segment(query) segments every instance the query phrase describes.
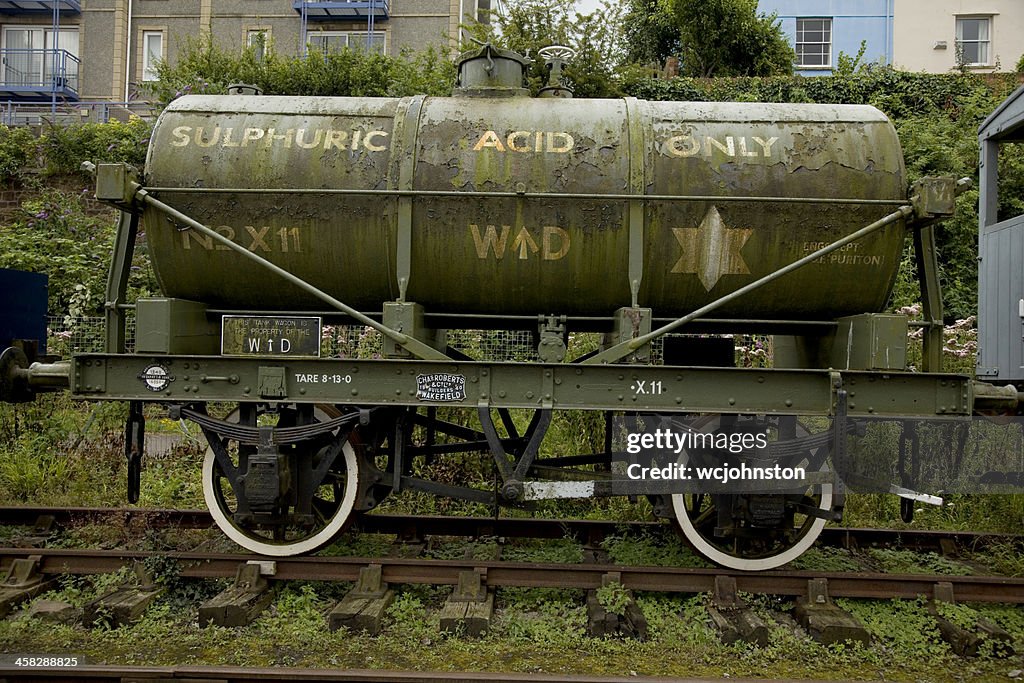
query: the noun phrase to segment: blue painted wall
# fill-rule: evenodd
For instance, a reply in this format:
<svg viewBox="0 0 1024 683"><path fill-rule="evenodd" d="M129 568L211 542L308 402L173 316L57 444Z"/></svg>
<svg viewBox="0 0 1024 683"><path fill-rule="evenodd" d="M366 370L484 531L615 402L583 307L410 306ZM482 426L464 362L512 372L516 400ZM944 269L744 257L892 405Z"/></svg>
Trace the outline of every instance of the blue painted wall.
<svg viewBox="0 0 1024 683"><path fill-rule="evenodd" d="M795 44L796 18L832 18L831 66L835 68L840 51L852 56L856 55L863 40L867 40L867 48L863 59L868 62L893 63L893 7L896 0L759 0L759 10L765 14L776 13L784 31L790 39L791 44ZM831 69L805 69L796 68L795 72L804 75L825 75L831 73Z"/></svg>
<svg viewBox="0 0 1024 683"><path fill-rule="evenodd" d="M47 336L48 281L47 275L4 269L0 269L0 292L6 292L4 301L0 301L0 349L5 349L16 339L35 340L39 342L39 351L45 355Z"/></svg>

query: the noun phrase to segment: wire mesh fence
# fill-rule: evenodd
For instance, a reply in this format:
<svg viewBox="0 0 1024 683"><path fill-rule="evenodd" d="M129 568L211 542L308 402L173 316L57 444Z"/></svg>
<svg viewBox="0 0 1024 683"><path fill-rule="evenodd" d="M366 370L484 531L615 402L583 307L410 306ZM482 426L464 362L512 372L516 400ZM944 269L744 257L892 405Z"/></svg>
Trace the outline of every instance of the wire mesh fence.
<svg viewBox="0 0 1024 683"><path fill-rule="evenodd" d="M498 362L528 362L537 360L536 343L531 332L526 330L460 330L447 331L447 345L474 359ZM339 325L326 325L323 329L321 345L321 356L327 358L380 358L382 354L382 334L372 328L361 326Z"/></svg>
<svg viewBox="0 0 1024 683"><path fill-rule="evenodd" d="M64 356L80 353L100 353L104 351L106 325L105 317L99 316L80 317L62 316L48 316L47 321L48 336L47 350L50 354ZM126 320L127 351L134 351L135 327L135 317L129 314Z"/></svg>
<svg viewBox="0 0 1024 683"><path fill-rule="evenodd" d="M534 361L538 360L532 332L520 330L450 330L447 336L448 344L474 359L492 361ZM48 350L51 354L64 356L76 353L100 353L104 351L105 329L105 318L100 316L83 317L49 316L47 321L48 329ZM348 325L324 325L321 339L321 358L382 358L382 335L371 327ZM128 316L126 327L127 349L131 353L135 347L135 316Z"/></svg>
<svg viewBox="0 0 1024 683"><path fill-rule="evenodd" d="M460 329L447 331L447 345L475 360L494 362L538 362L536 334L528 330L482 330ZM75 353L100 353L104 351L105 329L105 318L99 316L74 318L51 315L48 319L48 353L65 357ZM321 357L342 359L349 358L369 359L382 357L382 335L371 327L348 325L323 325L321 341ZM736 352L736 364L742 367L763 366L770 362L771 344L769 336L737 336L733 339ZM567 358L571 360L597 349L601 345L602 335L597 333L575 333L569 335ZM664 364L664 338L658 338L651 343L651 363L657 365ZM127 350L133 353L135 346L135 318L129 314L126 321Z"/></svg>

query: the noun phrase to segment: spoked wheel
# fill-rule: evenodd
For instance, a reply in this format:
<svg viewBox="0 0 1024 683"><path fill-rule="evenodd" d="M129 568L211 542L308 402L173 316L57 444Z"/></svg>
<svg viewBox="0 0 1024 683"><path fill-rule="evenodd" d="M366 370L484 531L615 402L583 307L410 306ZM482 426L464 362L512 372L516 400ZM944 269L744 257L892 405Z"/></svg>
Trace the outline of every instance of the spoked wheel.
<svg viewBox="0 0 1024 683"><path fill-rule="evenodd" d="M746 571L761 571L779 567L798 557L812 546L825 526L826 519L799 511L814 508L828 514L833 508L833 492L831 483L820 484L820 493L815 493L812 486L803 492L770 495L741 493L727 494L710 493L676 494L671 496L676 522L686 538L702 556L723 567ZM812 448L802 458L785 463L786 466L802 466L809 472L827 471L823 456ZM776 522L765 525L752 524L747 520L737 520L732 513L738 509L753 510L757 508L777 516ZM717 431L719 422L717 417L699 424L701 431ZM810 433L797 422L796 437L803 437Z"/></svg>
<svg viewBox="0 0 1024 683"><path fill-rule="evenodd" d="M351 516L357 496L358 474L357 456L350 439L345 440L319 485L313 490L311 499L305 504L295 492L269 513L253 514L245 504L240 505L231 478L248 472L252 448L231 443L227 450L234 473L226 473L213 448L208 448L203 467L203 490L206 503L216 524L231 540L250 551L263 555L283 557L313 552L329 544L345 527ZM320 439L297 443L281 450L286 460L293 491L298 488L297 481L315 471L329 453L331 437L337 437L336 431ZM323 422L342 415L334 406L315 406L314 422ZM238 422L240 414L237 408L225 419L229 422ZM283 415L277 426L284 426L286 419Z"/></svg>
<svg viewBox="0 0 1024 683"><path fill-rule="evenodd" d="M755 539L735 537L729 538L719 538L714 535L713 529L718 513L714 497L706 494L678 494L672 496L673 507L677 523L687 539L701 555L721 566L742 571L761 571L779 567L797 558L812 546L822 531L826 520L808 515L797 515L791 532L780 538L769 538ZM832 492L830 484L824 484L820 495L815 497L818 508L824 511L831 510Z"/></svg>

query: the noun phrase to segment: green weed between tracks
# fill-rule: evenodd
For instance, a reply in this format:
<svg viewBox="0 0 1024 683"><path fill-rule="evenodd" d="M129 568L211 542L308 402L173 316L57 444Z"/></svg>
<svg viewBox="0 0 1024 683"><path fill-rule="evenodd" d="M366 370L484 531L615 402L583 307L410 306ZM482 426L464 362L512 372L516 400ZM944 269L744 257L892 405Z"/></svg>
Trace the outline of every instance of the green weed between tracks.
<svg viewBox="0 0 1024 683"><path fill-rule="evenodd" d="M1004 678L1007 671L1024 667L1021 658L960 660L941 642L923 605L916 601L878 602L840 601L863 621L875 639L871 647L823 647L774 622L775 610L787 604L755 595L751 603L774 626L768 647L722 646L707 623L704 596L637 594L637 602L649 621L649 640L642 642L586 637L583 591L515 588L499 590L496 616L490 633L478 640L439 635L438 610L450 590L446 587L401 585L381 636L327 631L325 613L349 586L345 584L293 583L281 590L270 609L248 628L201 628L197 622L197 604L224 586L224 582L198 582L177 577L168 567L153 566L167 591L135 626L112 629L104 623L66 626L39 622L22 611L0 623L0 652L80 653L92 662L135 664L226 664L244 666L289 666L629 674L745 676L928 680L948 680L952 670L962 679ZM0 496L3 504L122 505L126 495L120 405L76 406L64 397L48 396L29 406L0 406ZM143 506L202 507L200 468L205 449L188 439L164 456L146 459L143 475ZM923 508L912 527L1010 531L1022 529L1024 496L957 497L940 509ZM944 574L971 571L945 558L888 551L860 553L817 547L793 564L797 568L836 570L932 571ZM115 544L143 549L190 547L201 540L231 550L216 531L137 530L90 525L63 534L55 543L68 547ZM602 548L614 564L700 566L704 563L670 532L637 536L620 533L606 539ZM539 515L651 520L649 505L619 500L546 506ZM584 554L580 544L568 539L558 542L520 541L502 546L502 558L510 561L579 562ZM849 496L847 521L852 525L901 526L895 497ZM67 579L49 597L80 606L119 583L127 574ZM487 514L484 508L408 495L387 501L387 512ZM1024 617L1018 607L970 606L952 615L960 620L984 616L1007 628L1024 650ZM499 545L487 541L444 540L430 547L432 557L493 557ZM1024 564L1018 546L998 545L971 560L1008 574L1024 575ZM344 538L325 554L370 556L385 553L392 540L370 535ZM154 413L149 423L155 430L173 432L180 426L160 421Z"/></svg>
<svg viewBox="0 0 1024 683"><path fill-rule="evenodd" d="M862 620L874 639L871 646L822 646L776 622L770 609L788 606L760 595L750 597L751 605L773 625L768 646L722 645L707 623L706 597L643 593L636 598L650 625L647 642L586 637L586 611L578 591L499 591L496 616L491 631L480 639L441 635L438 612L446 590L400 585L381 636L326 630L326 613L347 586L312 582L287 584L276 596L272 606L250 626L239 628L199 627L194 599L210 592L204 583L169 576L166 568L155 567L166 592L133 627L109 628L102 620L90 626L44 624L21 612L0 623L0 652L78 653L94 663L149 665L195 664L470 671L502 670L528 672L706 676L755 676L948 681L953 670L957 678L996 679L1022 664L1019 656L1001 660L988 654L969 660L957 658L941 640L923 600L877 602L838 600L839 604ZM972 622L982 615L1008 629L1019 645L1024 644L1024 617L1017 607L956 605L949 614L956 622ZM65 600L79 606L128 577L126 573L64 580L61 588L43 597Z"/></svg>

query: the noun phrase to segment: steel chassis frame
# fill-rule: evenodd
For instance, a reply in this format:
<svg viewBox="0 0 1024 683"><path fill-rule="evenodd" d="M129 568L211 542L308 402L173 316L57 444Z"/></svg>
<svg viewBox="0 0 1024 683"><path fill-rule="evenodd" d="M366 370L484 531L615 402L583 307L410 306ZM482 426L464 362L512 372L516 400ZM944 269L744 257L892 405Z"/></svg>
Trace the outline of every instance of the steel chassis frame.
<svg viewBox="0 0 1024 683"><path fill-rule="evenodd" d="M951 213L955 194L964 186L947 179L925 179L914 186L909 202L883 218L685 316L571 363L511 363L464 360L455 352L447 354L344 304L156 198L126 165L84 166L97 172L97 198L121 210L107 285L105 353L77 354L67 364L19 370L28 386L36 376L39 390L57 389L63 374L73 397L91 400L127 400L132 406L126 450L134 471L142 450L141 403L157 402L179 407L221 402L310 405L321 403L362 410L387 410L398 415L388 435L392 472L377 479L395 492L405 485L453 495L456 491L408 478L406 457L474 449L491 451L504 486L502 499L520 499L522 479L531 471L552 410L598 410L607 413L709 413L829 416L841 422L849 416L966 418L984 406L1015 410L1018 397L960 375L941 372L942 313L933 222ZM641 365L621 362L655 338L697 321L719 307L857 239L906 218L912 229L924 310L924 372L811 369L764 369ZM253 260L324 301L347 318L376 329L414 359L296 359L126 353L125 342L126 286L142 207L158 210L185 230L194 230ZM441 406L476 410L484 431L466 430L466 443L418 448L407 442L408 425L427 421L428 434L437 427L432 409ZM463 378L465 394L434 403L418 395L418 376L443 374ZM524 437L515 431L508 409L533 409L536 419ZM153 363L167 371L167 381L157 390L139 379ZM499 437L490 411L498 410L509 436ZM270 389L261 380L265 375L282 376L284 381ZM302 381L301 376L331 377L332 383ZM496 501L488 492L476 491L470 499ZM666 200L690 201L702 198L680 197ZM137 497L137 482L128 493Z"/></svg>

